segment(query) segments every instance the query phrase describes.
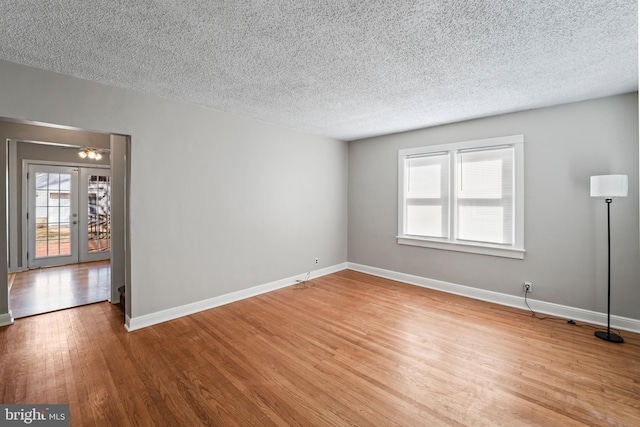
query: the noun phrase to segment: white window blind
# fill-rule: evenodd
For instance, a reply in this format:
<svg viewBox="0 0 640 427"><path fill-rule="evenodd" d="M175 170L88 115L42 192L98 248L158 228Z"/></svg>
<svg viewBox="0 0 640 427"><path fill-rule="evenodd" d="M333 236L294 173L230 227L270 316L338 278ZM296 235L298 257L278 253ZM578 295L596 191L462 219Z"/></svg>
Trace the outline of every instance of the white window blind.
<svg viewBox="0 0 640 427"><path fill-rule="evenodd" d="M399 150L399 163L398 243L411 245L518 258L524 258L524 139L522 135Z"/></svg>
<svg viewBox="0 0 640 427"><path fill-rule="evenodd" d="M482 149L471 151L457 151L457 192L456 196L457 208L457 238L461 240L507 245L513 245L514 210L513 197L514 180L513 157L514 147L507 147L498 149Z"/></svg>
<svg viewBox="0 0 640 427"><path fill-rule="evenodd" d="M449 153L412 157L406 159L407 180L406 185L406 234L412 235L444 238L448 237L449 223Z"/></svg>

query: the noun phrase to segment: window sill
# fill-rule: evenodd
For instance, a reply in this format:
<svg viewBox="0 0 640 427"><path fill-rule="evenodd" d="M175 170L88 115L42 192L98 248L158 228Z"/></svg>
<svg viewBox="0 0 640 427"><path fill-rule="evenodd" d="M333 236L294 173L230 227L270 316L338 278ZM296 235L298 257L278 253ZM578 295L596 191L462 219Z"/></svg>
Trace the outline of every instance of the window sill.
<svg viewBox="0 0 640 427"><path fill-rule="evenodd" d="M517 259L524 259L525 248L508 248L500 246L469 243L453 242L434 240L410 236L397 236L397 244L423 247L461 252Z"/></svg>

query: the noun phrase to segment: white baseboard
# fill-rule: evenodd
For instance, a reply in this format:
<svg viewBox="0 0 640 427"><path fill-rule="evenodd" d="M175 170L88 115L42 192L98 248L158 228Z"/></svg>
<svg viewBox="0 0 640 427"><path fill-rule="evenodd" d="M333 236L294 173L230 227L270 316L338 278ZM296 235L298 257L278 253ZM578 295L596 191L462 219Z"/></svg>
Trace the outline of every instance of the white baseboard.
<svg viewBox="0 0 640 427"><path fill-rule="evenodd" d="M354 263L344 263L311 272L310 279L316 278L346 269L357 271L409 284L481 300L528 311L523 297L510 295L432 279ZM126 317L125 326L126 331L132 331L206 310L296 284L298 280L303 280L306 274L298 275L235 292L133 318ZM535 312L593 324L606 326L607 314L528 298L528 303ZM640 334L640 320L611 315L611 327ZM10 315L0 315L0 326L11 324L13 320ZM10 323L3 323L4 320ZM8 316L5 320L3 316Z"/></svg>
<svg viewBox="0 0 640 427"><path fill-rule="evenodd" d="M6 313L0 314L0 327L11 325L15 322L13 318L10 309L8 313Z"/></svg>
<svg viewBox="0 0 640 427"><path fill-rule="evenodd" d="M524 297L510 295L451 283L368 266L355 263L347 263L347 268L353 270L409 284L490 302L521 309L528 310L524 302ZM606 326L607 322L606 313L602 313L528 298L527 302L535 312L600 325ZM633 332L640 333L640 320L612 315L611 320L611 327L617 329Z"/></svg>
<svg viewBox="0 0 640 427"><path fill-rule="evenodd" d="M125 329L130 332L139 329L199 312L255 296L289 286L296 284L299 280L303 280L306 276L306 272L298 275L223 295L164 310L140 316L130 318L127 316L125 320ZM347 269L347 263L343 263L310 272L310 279L319 277L343 270Z"/></svg>

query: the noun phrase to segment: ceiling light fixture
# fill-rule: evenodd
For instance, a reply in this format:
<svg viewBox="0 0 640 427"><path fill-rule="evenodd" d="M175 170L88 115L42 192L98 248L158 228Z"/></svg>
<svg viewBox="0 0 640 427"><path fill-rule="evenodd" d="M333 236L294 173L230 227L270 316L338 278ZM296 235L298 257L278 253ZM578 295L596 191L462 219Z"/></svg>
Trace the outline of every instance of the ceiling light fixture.
<svg viewBox="0 0 640 427"><path fill-rule="evenodd" d="M80 151L79 151L78 155L83 159L88 158L94 160L99 160L102 158L102 154L97 150L92 148L86 148Z"/></svg>

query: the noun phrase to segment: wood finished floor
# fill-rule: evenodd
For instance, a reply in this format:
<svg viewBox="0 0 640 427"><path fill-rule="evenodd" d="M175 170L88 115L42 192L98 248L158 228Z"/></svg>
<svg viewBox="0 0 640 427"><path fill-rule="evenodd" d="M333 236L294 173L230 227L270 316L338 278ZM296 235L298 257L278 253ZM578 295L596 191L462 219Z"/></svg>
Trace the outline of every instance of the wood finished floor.
<svg viewBox="0 0 640 427"><path fill-rule="evenodd" d="M640 335L624 332L625 344L613 344L594 338L592 328L532 318L524 311L424 289L347 270L311 281L313 286L297 285L129 333L123 331L121 310L105 302L18 320L14 325L0 329L1 375L0 403L70 403L72 426L198 426L345 425L368 426L640 426Z"/></svg>
<svg viewBox="0 0 640 427"><path fill-rule="evenodd" d="M10 290L9 294L10 308L14 318L18 318L108 300L110 296L110 262L106 260L93 262L37 269L9 275Z"/></svg>

